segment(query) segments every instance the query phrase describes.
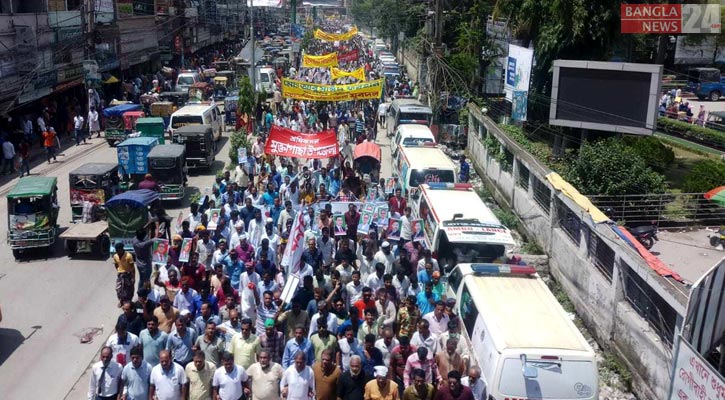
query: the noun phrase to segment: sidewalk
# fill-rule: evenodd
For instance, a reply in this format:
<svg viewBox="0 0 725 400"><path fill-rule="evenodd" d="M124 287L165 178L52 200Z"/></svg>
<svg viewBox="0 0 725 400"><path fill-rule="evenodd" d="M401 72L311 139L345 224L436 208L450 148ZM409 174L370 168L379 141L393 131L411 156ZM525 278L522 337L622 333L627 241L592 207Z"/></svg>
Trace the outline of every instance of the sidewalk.
<svg viewBox="0 0 725 400"><path fill-rule="evenodd" d="M60 139L61 148L57 151L56 156L59 162L62 161L66 162L85 155L90 151L94 150L107 143L103 137L99 138L87 139L85 145L75 146L75 139L66 135ZM46 150L38 143L34 143L30 150L30 172L31 176L41 176L52 170L56 167L55 162L48 164L46 157ZM0 175L0 195L3 195L9 191L12 186L7 184L14 183L19 179L19 174L17 171L11 174L4 174Z"/></svg>

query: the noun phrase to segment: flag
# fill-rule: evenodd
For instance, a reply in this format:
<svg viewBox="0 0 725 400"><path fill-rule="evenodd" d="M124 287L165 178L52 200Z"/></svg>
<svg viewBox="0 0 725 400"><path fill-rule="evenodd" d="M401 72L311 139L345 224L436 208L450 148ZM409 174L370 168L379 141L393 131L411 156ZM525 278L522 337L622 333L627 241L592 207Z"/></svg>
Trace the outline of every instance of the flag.
<svg viewBox="0 0 725 400"><path fill-rule="evenodd" d="M300 272L301 259L304 248L304 235L305 229L304 216L305 214L302 209L297 214L292 225L289 239L282 258L281 265L287 270L289 274L296 274Z"/></svg>

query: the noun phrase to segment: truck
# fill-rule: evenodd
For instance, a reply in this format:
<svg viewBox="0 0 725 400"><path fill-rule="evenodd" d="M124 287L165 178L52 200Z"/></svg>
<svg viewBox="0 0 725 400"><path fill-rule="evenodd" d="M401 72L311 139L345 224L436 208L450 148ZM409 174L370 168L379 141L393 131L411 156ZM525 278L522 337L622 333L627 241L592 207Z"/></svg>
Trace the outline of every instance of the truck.
<svg viewBox="0 0 725 400"><path fill-rule="evenodd" d="M709 99L711 101L718 101L725 92L725 76L722 76L720 70L716 68L693 68L688 71L688 82L685 90L693 93L701 100Z"/></svg>

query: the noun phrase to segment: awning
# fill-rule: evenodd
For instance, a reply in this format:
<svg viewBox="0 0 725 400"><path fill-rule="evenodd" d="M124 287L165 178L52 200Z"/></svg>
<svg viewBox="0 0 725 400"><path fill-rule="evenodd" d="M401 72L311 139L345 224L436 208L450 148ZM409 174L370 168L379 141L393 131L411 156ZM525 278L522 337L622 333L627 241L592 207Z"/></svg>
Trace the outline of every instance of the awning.
<svg viewBox="0 0 725 400"><path fill-rule="evenodd" d="M552 172L545 176L547 179L555 189L559 191L579 205L585 211L589 213L594 223L600 223L609 221L609 218L590 201L587 197L583 195L569 183L556 173Z"/></svg>

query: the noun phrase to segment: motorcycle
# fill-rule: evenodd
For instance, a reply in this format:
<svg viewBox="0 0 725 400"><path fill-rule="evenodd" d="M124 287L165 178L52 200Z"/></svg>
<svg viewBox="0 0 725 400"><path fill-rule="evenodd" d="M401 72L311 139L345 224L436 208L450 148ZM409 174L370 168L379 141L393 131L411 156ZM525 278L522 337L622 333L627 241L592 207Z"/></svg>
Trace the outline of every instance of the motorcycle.
<svg viewBox="0 0 725 400"><path fill-rule="evenodd" d="M631 234L648 250L650 250L654 244L654 242L659 240L657 236L658 230L657 226L653 222L652 224L628 228Z"/></svg>
<svg viewBox="0 0 725 400"><path fill-rule="evenodd" d="M725 246L725 226L721 226L718 231L715 232L715 235L708 235L709 237L709 241L711 246L715 247L722 246L720 245Z"/></svg>

